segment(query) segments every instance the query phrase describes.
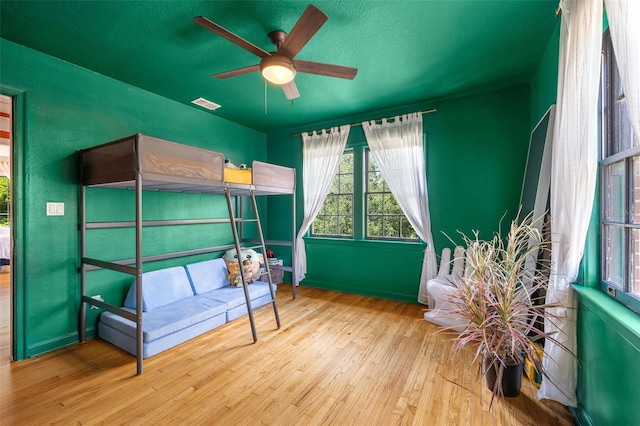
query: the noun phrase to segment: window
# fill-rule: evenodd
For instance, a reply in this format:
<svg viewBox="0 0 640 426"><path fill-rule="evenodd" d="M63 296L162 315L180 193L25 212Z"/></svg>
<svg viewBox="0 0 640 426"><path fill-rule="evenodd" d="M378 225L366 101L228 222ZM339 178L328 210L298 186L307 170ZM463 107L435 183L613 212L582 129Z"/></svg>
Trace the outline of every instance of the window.
<svg viewBox="0 0 640 426"><path fill-rule="evenodd" d="M601 184L601 209L600 213L601 237L601 255L603 290L636 311L640 311L640 143L634 135L628 119L627 108L608 29L603 36L603 49L601 95L602 138L600 168Z"/></svg>
<svg viewBox="0 0 640 426"><path fill-rule="evenodd" d="M312 224L311 233L314 236L334 237L349 238L353 238L353 203L354 181L354 156L353 151L348 151L343 154L338 170L329 193L318 215Z"/></svg>
<svg viewBox="0 0 640 426"><path fill-rule="evenodd" d="M371 155L369 150L366 148L366 187L365 191L366 197L366 230L365 237L368 239L381 239L415 241L419 240L418 236L404 214L381 174L380 170Z"/></svg>
<svg viewBox="0 0 640 426"><path fill-rule="evenodd" d="M419 242L419 238L402 212L395 198L391 193L376 164L370 157L368 149L358 145L344 153L331 189L322 207L311 228L311 236L318 237L402 241Z"/></svg>

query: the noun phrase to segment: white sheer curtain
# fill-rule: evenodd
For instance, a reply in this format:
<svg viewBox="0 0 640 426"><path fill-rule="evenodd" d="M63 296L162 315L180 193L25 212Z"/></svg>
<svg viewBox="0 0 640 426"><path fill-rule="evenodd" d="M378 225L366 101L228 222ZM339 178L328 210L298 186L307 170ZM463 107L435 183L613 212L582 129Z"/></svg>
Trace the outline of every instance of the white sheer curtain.
<svg viewBox="0 0 640 426"><path fill-rule="evenodd" d="M614 51L625 95L630 122L636 137L640 140L640 15L640 2L636 0L605 0L605 7L608 19Z"/></svg>
<svg viewBox="0 0 640 426"><path fill-rule="evenodd" d="M552 155L550 211L551 209L552 268L547 295L547 303L561 302L564 307L552 310L559 320L545 323L545 332L555 333L554 337L576 354L576 296L571 284L577 277L594 200L598 154L598 101L602 28L602 0L561 0L562 13L556 119L554 127L554 141ZM544 379L537 397L555 400L565 405L576 407L577 360L560 347L547 340L543 364L552 379Z"/></svg>
<svg viewBox="0 0 640 426"><path fill-rule="evenodd" d="M427 245L424 255L418 295L418 302L427 304L426 280L435 277L435 253L433 247L428 200L425 160L425 155L423 143L422 113L414 113L395 118L393 122L388 122L385 118L380 125L374 121L362 123L363 128L372 157L379 167L384 178L405 215L419 236Z"/></svg>
<svg viewBox="0 0 640 426"><path fill-rule="evenodd" d="M350 125L344 125L339 128L333 127L328 134L325 129L318 135L315 131L311 136L308 132L303 134L303 185L304 215L303 222L296 238L295 255L295 265L297 282L304 279L307 271L306 252L303 238L313 222L322 206L328 193L344 152L350 129Z"/></svg>

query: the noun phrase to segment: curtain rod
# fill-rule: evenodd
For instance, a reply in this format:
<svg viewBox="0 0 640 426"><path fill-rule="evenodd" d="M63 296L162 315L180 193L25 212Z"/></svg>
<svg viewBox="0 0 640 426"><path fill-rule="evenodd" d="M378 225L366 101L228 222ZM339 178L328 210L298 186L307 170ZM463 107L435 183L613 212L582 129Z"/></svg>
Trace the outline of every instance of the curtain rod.
<svg viewBox="0 0 640 426"><path fill-rule="evenodd" d="M304 133L307 133L320 132L323 130L328 130L326 129L320 129L318 130L314 130L307 132L294 133L290 135L293 136L300 136ZM427 114L435 112L437 112L437 108L433 108L428 110L420 111L421 114ZM398 115L390 117L376 119L372 121L380 121L387 119L391 119L404 114L398 114ZM357 126L361 126L362 122L358 123L355 123L349 125L352 127ZM365 120L367 121L371 121L372 120Z"/></svg>

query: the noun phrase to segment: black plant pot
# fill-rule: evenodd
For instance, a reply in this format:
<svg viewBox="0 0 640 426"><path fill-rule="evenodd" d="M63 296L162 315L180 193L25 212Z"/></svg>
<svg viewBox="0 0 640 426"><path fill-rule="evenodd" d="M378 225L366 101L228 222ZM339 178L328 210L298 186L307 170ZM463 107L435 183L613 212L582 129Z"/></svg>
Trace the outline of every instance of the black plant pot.
<svg viewBox="0 0 640 426"><path fill-rule="evenodd" d="M483 361L483 372L485 376L487 387L493 392L500 392L498 387L496 389L496 382L499 374L499 370L502 368L502 376L501 384L503 397L515 397L520 394L523 372L524 359L522 356L518 364L508 362L502 367L502 365L499 361L495 361L485 358Z"/></svg>

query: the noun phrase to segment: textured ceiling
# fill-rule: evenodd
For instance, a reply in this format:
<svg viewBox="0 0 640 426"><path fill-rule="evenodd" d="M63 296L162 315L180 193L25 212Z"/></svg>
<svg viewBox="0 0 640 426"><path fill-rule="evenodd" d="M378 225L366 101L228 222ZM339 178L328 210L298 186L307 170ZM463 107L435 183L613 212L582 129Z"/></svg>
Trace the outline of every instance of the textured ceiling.
<svg viewBox="0 0 640 426"><path fill-rule="evenodd" d="M223 106L213 114L262 131L285 128L435 99L528 82L544 51L557 22L554 16L557 0L517 1L513 0L441 1L317 1L313 2L330 18L295 58L355 67L360 70L353 81L300 73L295 78L301 97L289 102L278 87L266 86L258 72L223 80L211 78L211 74L259 63L259 58L194 23L192 18L202 15L267 51L275 50L265 34L277 28L289 32L309 3L305 1L16 1L0 0L0 37L189 105L194 98L203 97Z"/></svg>

